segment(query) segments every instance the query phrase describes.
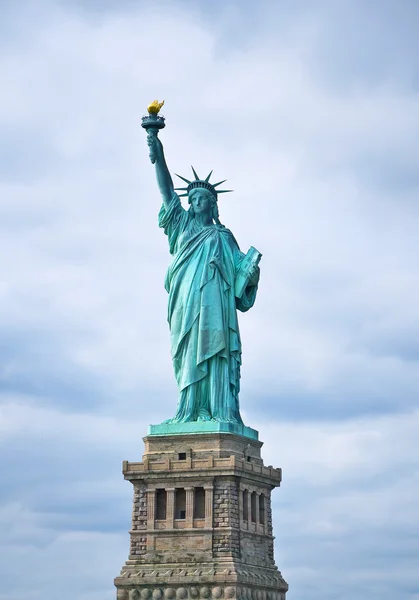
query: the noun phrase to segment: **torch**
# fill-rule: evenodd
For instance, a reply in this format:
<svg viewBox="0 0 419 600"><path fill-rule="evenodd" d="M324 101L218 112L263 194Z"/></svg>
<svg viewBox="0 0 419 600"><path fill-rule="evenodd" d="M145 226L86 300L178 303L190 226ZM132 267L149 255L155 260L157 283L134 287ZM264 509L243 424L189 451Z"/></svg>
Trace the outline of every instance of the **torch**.
<svg viewBox="0 0 419 600"><path fill-rule="evenodd" d="M146 129L147 133L151 135L157 136L159 130L165 128L165 118L158 114L160 110L164 103L164 101L159 103L156 99L147 108L148 114L142 117L142 122L141 124L144 129ZM154 164L157 159L151 146L149 155L152 164Z"/></svg>

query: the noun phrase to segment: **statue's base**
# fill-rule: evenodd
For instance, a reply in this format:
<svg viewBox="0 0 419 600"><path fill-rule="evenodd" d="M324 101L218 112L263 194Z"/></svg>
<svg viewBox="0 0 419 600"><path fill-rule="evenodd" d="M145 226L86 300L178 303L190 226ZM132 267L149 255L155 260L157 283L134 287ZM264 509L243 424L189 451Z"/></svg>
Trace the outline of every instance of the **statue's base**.
<svg viewBox="0 0 419 600"><path fill-rule="evenodd" d="M264 464L261 455L262 442L228 432L202 433L197 434L149 435L144 438L145 446L142 462L123 462L123 477L132 483L134 488L130 551L128 558L115 580L118 600L285 600L288 587L274 561L271 491L281 483L281 470Z"/></svg>
<svg viewBox="0 0 419 600"><path fill-rule="evenodd" d="M243 425L228 422L206 421L198 421L194 422L174 423L164 423L156 425L150 425L148 431L149 436L157 436L174 435L220 433L230 433L235 435L239 435L256 440L258 440L258 431L252 428Z"/></svg>

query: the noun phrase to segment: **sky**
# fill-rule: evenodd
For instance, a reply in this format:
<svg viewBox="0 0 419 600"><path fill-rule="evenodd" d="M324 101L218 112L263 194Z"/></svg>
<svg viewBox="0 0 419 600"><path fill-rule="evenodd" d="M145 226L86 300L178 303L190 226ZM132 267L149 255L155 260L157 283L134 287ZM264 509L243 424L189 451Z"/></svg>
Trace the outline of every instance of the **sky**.
<svg viewBox="0 0 419 600"><path fill-rule="evenodd" d="M235 192L219 196L220 220L231 229L244 252L253 244L263 253L260 284L255 308L240 316L243 350L241 409L245 423L259 430L265 464L283 468L283 484L273 494L276 562L290 586L288 600L419 600L419 186L419 4L414 0L161 1L123 0L2 0L0 7L0 547L1 600L109 600L115 597L113 581L128 556L132 490L121 474L122 460L140 461L148 425L173 416L177 400L166 319L167 295L162 284L170 258L166 238L156 224L160 200L141 122L147 104L156 98L165 100L166 128L161 134L170 171L189 177L191 164L204 176L211 170Z"/></svg>

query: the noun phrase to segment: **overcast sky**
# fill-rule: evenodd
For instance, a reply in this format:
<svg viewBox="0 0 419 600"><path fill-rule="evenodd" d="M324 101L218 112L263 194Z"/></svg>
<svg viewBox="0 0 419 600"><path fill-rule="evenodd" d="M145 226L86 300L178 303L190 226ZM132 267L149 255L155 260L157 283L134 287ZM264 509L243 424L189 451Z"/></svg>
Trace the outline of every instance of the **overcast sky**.
<svg viewBox="0 0 419 600"><path fill-rule="evenodd" d="M164 277L170 259L166 238L156 224L160 201L141 123L148 102L165 98L166 129L161 133L170 170L188 177L191 163L204 176L214 168L214 181L225 179L234 193L219 196L220 220L233 231L244 252L252 244L263 253L258 298L254 309L240 316L243 346L241 407L245 423L259 430L265 462L283 468L283 486L273 493L277 564L290 585L289 600L419 600L419 167L419 3L415 0L149 1L135 0L2 0L0 6L0 472L0 600L109 600L115 598L113 580L128 556L132 489L121 476L121 460L141 460L147 426L174 415L177 397L170 357Z"/></svg>

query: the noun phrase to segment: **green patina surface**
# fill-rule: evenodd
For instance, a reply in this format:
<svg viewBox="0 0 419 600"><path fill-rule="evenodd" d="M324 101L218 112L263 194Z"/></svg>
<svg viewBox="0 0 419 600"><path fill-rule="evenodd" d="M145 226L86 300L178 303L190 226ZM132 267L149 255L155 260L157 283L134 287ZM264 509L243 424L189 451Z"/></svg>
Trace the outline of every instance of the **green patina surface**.
<svg viewBox="0 0 419 600"><path fill-rule="evenodd" d="M207 421L203 422L164 423L157 425L149 425L148 435L163 435L215 433L227 433L244 436L258 441L258 431L252 428L233 423L212 421Z"/></svg>
<svg viewBox="0 0 419 600"><path fill-rule="evenodd" d="M171 335L171 353L179 394L177 409L174 417L159 425L151 425L150 435L217 432L222 431L257 439L257 432L243 425L239 409L240 374L242 347L237 312L247 312L255 302L259 278L259 266L248 257L255 256L257 262L261 256L256 250L247 256L241 251L231 231L220 223L218 209L217 184L210 183L210 175L201 180L194 169L194 181L181 177L188 185L182 189L188 198L189 208L184 208L175 190L166 162L156 123L157 115L151 115L150 120L143 119L143 125L147 130L151 161L155 166L158 185L163 202L159 215L159 225L167 236L169 249L173 259L167 271L165 286L168 293L168 319ZM164 127L164 119L160 117L160 128Z"/></svg>

